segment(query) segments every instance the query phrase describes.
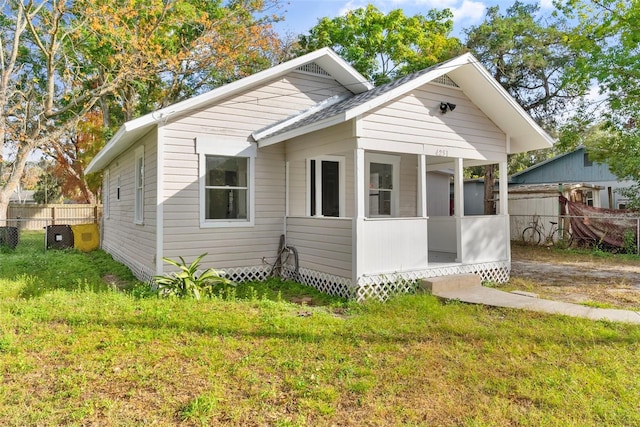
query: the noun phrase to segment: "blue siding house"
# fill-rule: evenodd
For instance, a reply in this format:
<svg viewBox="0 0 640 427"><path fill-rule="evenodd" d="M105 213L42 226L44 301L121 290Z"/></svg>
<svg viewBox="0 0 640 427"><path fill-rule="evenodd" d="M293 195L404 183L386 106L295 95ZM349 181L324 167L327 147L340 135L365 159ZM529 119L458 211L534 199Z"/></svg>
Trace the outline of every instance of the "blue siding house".
<svg viewBox="0 0 640 427"><path fill-rule="evenodd" d="M611 173L607 164L594 162L589 159L588 154L584 147L580 147L575 150L555 157L539 163L511 176L509 185L538 184L554 184L585 183L598 185L604 187L604 191L600 192L600 206L604 208L624 208L627 200L615 191L618 188L631 186L631 181L619 181L617 177Z"/></svg>

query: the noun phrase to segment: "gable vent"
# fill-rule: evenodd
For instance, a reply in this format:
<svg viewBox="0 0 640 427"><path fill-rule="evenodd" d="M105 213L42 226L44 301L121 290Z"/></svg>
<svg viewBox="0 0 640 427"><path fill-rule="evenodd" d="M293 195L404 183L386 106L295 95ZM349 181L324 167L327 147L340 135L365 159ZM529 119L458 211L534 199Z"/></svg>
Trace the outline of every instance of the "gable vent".
<svg viewBox="0 0 640 427"><path fill-rule="evenodd" d="M315 63L312 62L301 66L296 69L298 71L325 77L331 77L331 75L321 67Z"/></svg>
<svg viewBox="0 0 640 427"><path fill-rule="evenodd" d="M440 84L446 86L454 87L458 88L459 86L451 79L446 75L442 75L433 80L433 84L434 83Z"/></svg>

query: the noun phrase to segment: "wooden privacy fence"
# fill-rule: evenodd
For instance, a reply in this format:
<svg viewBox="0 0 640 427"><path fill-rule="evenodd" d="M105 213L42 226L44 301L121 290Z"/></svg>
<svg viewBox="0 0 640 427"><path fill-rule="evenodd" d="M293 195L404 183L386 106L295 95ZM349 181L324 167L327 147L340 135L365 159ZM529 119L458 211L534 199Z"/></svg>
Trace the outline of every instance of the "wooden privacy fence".
<svg viewBox="0 0 640 427"><path fill-rule="evenodd" d="M71 225L93 223L98 223L102 214L102 205L78 204L48 204L44 205L36 204L32 205L22 204L10 204L7 213L7 226L17 227L22 230L42 230L45 226L62 224Z"/></svg>

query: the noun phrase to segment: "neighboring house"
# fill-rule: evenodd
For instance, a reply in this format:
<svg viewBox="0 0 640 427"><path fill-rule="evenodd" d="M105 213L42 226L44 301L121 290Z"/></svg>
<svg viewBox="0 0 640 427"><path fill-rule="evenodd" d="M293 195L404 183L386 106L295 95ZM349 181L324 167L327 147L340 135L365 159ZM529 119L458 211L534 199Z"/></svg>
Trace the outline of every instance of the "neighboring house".
<svg viewBox="0 0 640 427"><path fill-rule="evenodd" d="M407 290L416 279L475 271L488 280L507 281L510 269L509 220L507 215L464 217L463 167L498 163L502 175L506 175L508 154L549 147L552 140L469 53L375 89L331 49L321 49L124 124L88 167L87 173L104 169L102 247L133 270L142 280L171 270L162 257L191 259L207 251L203 266L224 269L234 280L265 279L271 268L262 261L275 258L281 234L299 252L299 281L330 293L360 299L371 297L385 298L389 292ZM454 171L455 217L450 214L449 170ZM506 195L506 184L499 188Z"/></svg>
<svg viewBox="0 0 640 427"><path fill-rule="evenodd" d="M632 185L632 181L619 181L617 177L611 173L607 164L591 161L584 147L580 147L574 150L539 163L511 176L509 185L528 184L565 184L586 183L604 187L604 191L600 191L600 200L594 200L593 194L587 196L585 203L591 206L615 209L623 209L628 201L615 190Z"/></svg>
<svg viewBox="0 0 640 427"><path fill-rule="evenodd" d="M600 194L604 188L593 184L581 183L569 183L560 185L556 184L534 184L510 185L508 193L509 201L508 205L510 220L511 240L520 240L524 229L531 226L533 222L538 221L543 230L550 231L550 222L560 222L560 206L559 195L561 194L569 201L583 203L599 208Z"/></svg>
<svg viewBox="0 0 640 427"><path fill-rule="evenodd" d="M19 187L11 194L9 202L13 204L32 204L36 203L34 199L34 195L35 191L31 190L23 190Z"/></svg>

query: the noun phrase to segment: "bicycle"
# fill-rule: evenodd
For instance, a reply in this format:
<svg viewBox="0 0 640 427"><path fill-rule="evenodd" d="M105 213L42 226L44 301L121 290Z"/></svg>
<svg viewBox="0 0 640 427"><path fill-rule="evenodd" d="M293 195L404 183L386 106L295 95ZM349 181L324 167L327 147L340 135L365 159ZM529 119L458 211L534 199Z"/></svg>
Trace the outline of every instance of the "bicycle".
<svg viewBox="0 0 640 427"><path fill-rule="evenodd" d="M573 242L573 236L568 228L558 227L558 222L548 221L551 225L548 234L544 232L546 231L544 227L540 222L539 217L535 216L530 226L524 229L522 233L522 241L527 244L540 245L544 236L544 243L549 246L555 246L567 248L571 246Z"/></svg>

